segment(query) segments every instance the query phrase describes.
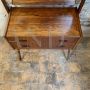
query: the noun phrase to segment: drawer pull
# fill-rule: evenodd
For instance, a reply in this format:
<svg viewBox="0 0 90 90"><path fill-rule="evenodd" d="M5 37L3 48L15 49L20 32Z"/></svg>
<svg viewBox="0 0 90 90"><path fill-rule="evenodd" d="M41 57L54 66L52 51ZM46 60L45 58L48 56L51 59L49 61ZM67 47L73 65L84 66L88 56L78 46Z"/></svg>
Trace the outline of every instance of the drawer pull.
<svg viewBox="0 0 90 90"><path fill-rule="evenodd" d="M62 45L58 46L61 47L62 47L62 48L66 46Z"/></svg>
<svg viewBox="0 0 90 90"><path fill-rule="evenodd" d="M63 42L61 41L65 42L68 42L68 40L59 40L59 42Z"/></svg>
<svg viewBox="0 0 90 90"><path fill-rule="evenodd" d="M65 40L59 40L59 47L64 48L66 46L63 44L68 42L68 40L63 39Z"/></svg>
<svg viewBox="0 0 90 90"><path fill-rule="evenodd" d="M7 41L10 43L16 42L14 41Z"/></svg>
<svg viewBox="0 0 90 90"><path fill-rule="evenodd" d="M22 42L27 42L27 40L18 40Z"/></svg>
<svg viewBox="0 0 90 90"><path fill-rule="evenodd" d="M63 48L65 46L63 45L59 46Z"/></svg>
<svg viewBox="0 0 90 90"><path fill-rule="evenodd" d="M26 45L22 45L22 47L29 47Z"/></svg>

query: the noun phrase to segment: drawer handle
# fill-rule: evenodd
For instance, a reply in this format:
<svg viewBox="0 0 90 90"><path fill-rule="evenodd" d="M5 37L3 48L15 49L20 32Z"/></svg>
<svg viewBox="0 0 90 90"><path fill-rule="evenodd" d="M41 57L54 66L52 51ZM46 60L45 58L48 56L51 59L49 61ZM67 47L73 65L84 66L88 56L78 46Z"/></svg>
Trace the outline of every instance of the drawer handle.
<svg viewBox="0 0 90 90"><path fill-rule="evenodd" d="M68 42L68 40L59 40L59 42L63 42L61 41L65 42Z"/></svg>
<svg viewBox="0 0 90 90"><path fill-rule="evenodd" d="M27 40L18 40L22 42L27 42Z"/></svg>
<svg viewBox="0 0 90 90"><path fill-rule="evenodd" d="M16 41L7 41L10 43L14 42Z"/></svg>
<svg viewBox="0 0 90 90"><path fill-rule="evenodd" d="M59 40L59 47L63 47L61 48L65 47L64 44L66 42L68 42L68 40Z"/></svg>
<svg viewBox="0 0 90 90"><path fill-rule="evenodd" d="M22 47L29 47L26 45L22 45Z"/></svg>
<svg viewBox="0 0 90 90"><path fill-rule="evenodd" d="M66 46L62 45L59 45L59 47L63 47L62 48Z"/></svg>

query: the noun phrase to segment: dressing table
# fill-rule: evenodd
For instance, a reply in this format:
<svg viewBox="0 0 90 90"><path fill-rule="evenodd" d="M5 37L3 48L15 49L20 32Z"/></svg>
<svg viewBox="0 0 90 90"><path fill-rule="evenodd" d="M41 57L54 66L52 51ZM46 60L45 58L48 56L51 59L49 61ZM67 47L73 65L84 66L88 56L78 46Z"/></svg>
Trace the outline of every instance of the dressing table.
<svg viewBox="0 0 90 90"><path fill-rule="evenodd" d="M12 4L7 4L5 0L1 0L3 3L7 11L10 15L10 19L8 23L8 26L7 31L5 37L10 44L13 48L18 50L20 60L22 60L20 52L20 49L59 49L63 50L63 51L67 49L68 51L67 57L65 54L67 61L70 57L72 49L73 51L77 46L78 44L81 40L83 36L81 27L80 23L80 19L79 15L83 6L85 2L85 0L81 0L80 3L79 7L73 6L75 4L75 0L13 0ZM59 4L62 5L63 3L63 6L59 7L58 8ZM64 6L65 4L65 8Z"/></svg>

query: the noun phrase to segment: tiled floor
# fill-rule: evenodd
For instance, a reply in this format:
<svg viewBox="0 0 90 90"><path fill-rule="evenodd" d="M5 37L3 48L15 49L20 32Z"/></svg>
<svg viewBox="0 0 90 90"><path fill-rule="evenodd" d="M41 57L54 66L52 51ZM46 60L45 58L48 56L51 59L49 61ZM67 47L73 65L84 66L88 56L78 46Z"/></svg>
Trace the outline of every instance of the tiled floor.
<svg viewBox="0 0 90 90"><path fill-rule="evenodd" d="M23 61L19 61L17 52L13 50L4 38L1 38L0 41L0 90L90 90L90 38L84 38L81 44L78 46L76 56L74 55L72 55L71 59L68 61L66 61L61 51L59 50L21 50L22 54L22 56L24 55Z"/></svg>

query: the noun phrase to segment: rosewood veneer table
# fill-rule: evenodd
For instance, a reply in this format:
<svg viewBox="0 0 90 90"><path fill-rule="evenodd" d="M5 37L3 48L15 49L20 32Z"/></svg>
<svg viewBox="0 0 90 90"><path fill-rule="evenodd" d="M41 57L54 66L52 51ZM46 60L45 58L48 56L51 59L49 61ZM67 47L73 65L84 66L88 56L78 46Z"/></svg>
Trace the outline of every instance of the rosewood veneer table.
<svg viewBox="0 0 90 90"><path fill-rule="evenodd" d="M7 31L6 36L5 36L7 40L13 48L18 50L20 56L20 60L21 60L20 49L60 49L65 50L63 49L68 49L69 51L74 49L80 41L82 37L82 32L80 22L79 14L83 5L85 1L86 0L82 0L82 2L80 4L79 8L75 7L70 7L64 8L66 7L58 8L45 8L37 7L39 8L21 7L14 7L10 9L10 18ZM24 4L26 1L28 2L29 0L23 0ZM70 55L68 53L67 59L68 59ZM18 0L14 0L16 4L17 1ZM34 2L33 0L30 1ZM67 0L69 1L71 0ZM59 0L56 0L57 1ZM20 4L20 1L19 2Z"/></svg>

